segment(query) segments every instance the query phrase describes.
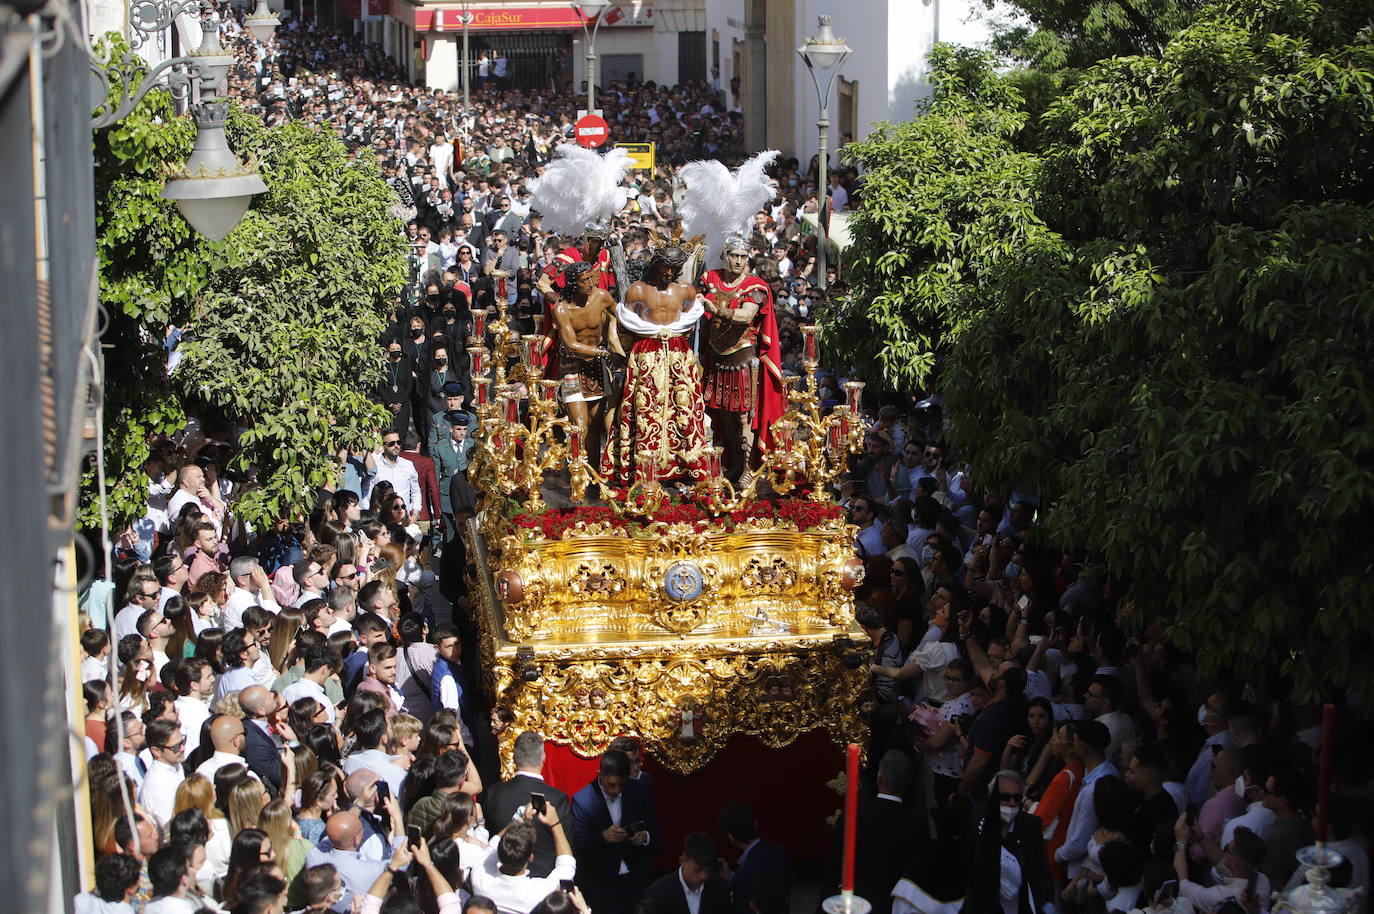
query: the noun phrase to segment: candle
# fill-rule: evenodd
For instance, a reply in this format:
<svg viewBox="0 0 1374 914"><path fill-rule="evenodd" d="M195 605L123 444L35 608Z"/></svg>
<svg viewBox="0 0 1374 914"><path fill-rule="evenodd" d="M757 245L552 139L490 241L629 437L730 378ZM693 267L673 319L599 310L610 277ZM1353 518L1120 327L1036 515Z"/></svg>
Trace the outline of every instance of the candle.
<svg viewBox="0 0 1374 914"><path fill-rule="evenodd" d="M475 379L481 376L485 373L485 360L487 352L484 347L468 347L467 351L469 352L471 367L471 376Z"/></svg>
<svg viewBox="0 0 1374 914"><path fill-rule="evenodd" d="M480 342L485 337L487 313L484 309L475 309L469 309L469 314L471 322L471 338Z"/></svg>
<svg viewBox="0 0 1374 914"><path fill-rule="evenodd" d="M845 383L847 399L847 405L851 413L858 415L860 412L860 404L861 394L864 387L864 382L850 381Z"/></svg>
<svg viewBox="0 0 1374 914"><path fill-rule="evenodd" d="M804 337L804 360L808 362L814 362L818 361L817 354L817 346L816 335L818 328L816 325L805 325L800 328Z"/></svg>
<svg viewBox="0 0 1374 914"><path fill-rule="evenodd" d="M794 426L791 422L785 421L781 421L776 424L779 434L781 449L786 453L792 452Z"/></svg>
<svg viewBox="0 0 1374 914"><path fill-rule="evenodd" d="M539 382L540 388L540 397L542 402L547 403L552 403L556 402L556 395L561 382L556 380L544 379Z"/></svg>
<svg viewBox="0 0 1374 914"><path fill-rule="evenodd" d="M517 423L519 420L519 402L515 396L508 394L505 399L505 418L508 423Z"/></svg>
<svg viewBox="0 0 1374 914"><path fill-rule="evenodd" d="M844 818L845 823L842 890L847 898L852 897L854 889L856 829L857 823L857 803L859 788L859 767L860 747L856 744L849 744L847 748L846 791Z"/></svg>
<svg viewBox="0 0 1374 914"><path fill-rule="evenodd" d="M708 450L708 475L712 478L718 478L721 473L721 460L723 448L719 447L714 447Z"/></svg>
<svg viewBox="0 0 1374 914"><path fill-rule="evenodd" d="M498 431L492 433L491 438L491 442L493 449L498 451L503 448L503 435Z"/></svg>
<svg viewBox="0 0 1374 914"><path fill-rule="evenodd" d="M531 370L541 365L544 337L538 334L528 334L523 336L524 347L523 354L526 367Z"/></svg>
<svg viewBox="0 0 1374 914"><path fill-rule="evenodd" d="M827 439L827 448L832 452L840 452L842 449L843 433L840 425L831 425L828 430Z"/></svg>
<svg viewBox="0 0 1374 914"><path fill-rule="evenodd" d="M1319 776L1319 786L1316 828L1316 839L1319 844L1324 844L1327 838L1328 806L1331 785L1334 741L1335 707L1331 702L1323 705L1322 722L1322 737Z"/></svg>
<svg viewBox="0 0 1374 914"><path fill-rule="evenodd" d="M477 406L481 407L487 405L489 401L489 384L486 378L474 375L474 381Z"/></svg>
<svg viewBox="0 0 1374 914"><path fill-rule="evenodd" d="M847 410L841 413L839 423L839 430L841 438L847 441L850 434L850 424Z"/></svg>
<svg viewBox="0 0 1374 914"><path fill-rule="evenodd" d="M568 447L568 457L570 462L576 462L582 459L582 435L580 429L575 427L569 430Z"/></svg>

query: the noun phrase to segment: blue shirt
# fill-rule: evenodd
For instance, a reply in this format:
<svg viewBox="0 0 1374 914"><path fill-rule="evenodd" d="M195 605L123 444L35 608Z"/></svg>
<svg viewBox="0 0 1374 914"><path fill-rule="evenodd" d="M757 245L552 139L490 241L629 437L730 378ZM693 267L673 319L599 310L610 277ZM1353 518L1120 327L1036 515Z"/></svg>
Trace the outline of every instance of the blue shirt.
<svg viewBox="0 0 1374 914"><path fill-rule="evenodd" d="M1085 775L1082 788L1075 801L1064 844L1055 854L1056 859L1066 864L1069 877L1074 878L1082 865L1081 861L1086 857L1088 841L1098 826L1093 801L1095 781L1105 776L1119 776L1119 771L1112 763L1104 761Z"/></svg>
<svg viewBox="0 0 1374 914"><path fill-rule="evenodd" d="M386 868L390 860L378 861L364 860L357 851L338 850L328 847L327 843L321 847L313 847L307 852L306 866L311 867L327 863L335 867L342 881L343 895L331 910L348 913L352 910L351 901L353 895L365 895Z"/></svg>
<svg viewBox="0 0 1374 914"><path fill-rule="evenodd" d="M362 649L358 649L343 660L342 681L346 694L350 697L364 676L368 660L368 652Z"/></svg>
<svg viewBox="0 0 1374 914"><path fill-rule="evenodd" d="M434 708L448 707L459 712L463 730L463 740L466 745L473 745L473 731L476 723L471 703L464 700L466 689L465 675L461 663L451 664L440 656L436 662L432 675L431 703ZM449 694L449 700L445 701L444 694L446 682L453 691ZM452 693L456 692L456 708L453 704L454 698Z"/></svg>

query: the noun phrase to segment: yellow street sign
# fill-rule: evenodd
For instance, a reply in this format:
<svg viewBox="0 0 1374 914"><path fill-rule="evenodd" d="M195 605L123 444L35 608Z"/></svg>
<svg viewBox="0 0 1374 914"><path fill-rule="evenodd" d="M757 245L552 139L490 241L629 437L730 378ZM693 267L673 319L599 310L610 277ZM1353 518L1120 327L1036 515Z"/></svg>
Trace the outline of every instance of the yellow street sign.
<svg viewBox="0 0 1374 914"><path fill-rule="evenodd" d="M629 153L633 168L645 170L652 176L655 165L655 155L656 143L618 143L617 148L622 149Z"/></svg>

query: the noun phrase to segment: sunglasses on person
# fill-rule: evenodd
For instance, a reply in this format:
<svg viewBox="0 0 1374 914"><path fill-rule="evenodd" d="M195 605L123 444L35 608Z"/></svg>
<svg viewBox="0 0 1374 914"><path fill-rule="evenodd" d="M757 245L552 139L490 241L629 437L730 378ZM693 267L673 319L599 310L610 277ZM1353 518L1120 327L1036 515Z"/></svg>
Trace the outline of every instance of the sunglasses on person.
<svg viewBox="0 0 1374 914"><path fill-rule="evenodd" d="M184 736L179 742L172 744L165 744L159 747L168 751L180 751L185 745L187 740Z"/></svg>
<svg viewBox="0 0 1374 914"><path fill-rule="evenodd" d="M399 439L391 439L389 440L383 440L383 446L389 447L392 446L399 445Z"/></svg>
<svg viewBox="0 0 1374 914"><path fill-rule="evenodd" d="M996 796L999 803L1010 805L1014 804L1018 805L1022 803L1025 796L1021 793L1014 793L998 792Z"/></svg>

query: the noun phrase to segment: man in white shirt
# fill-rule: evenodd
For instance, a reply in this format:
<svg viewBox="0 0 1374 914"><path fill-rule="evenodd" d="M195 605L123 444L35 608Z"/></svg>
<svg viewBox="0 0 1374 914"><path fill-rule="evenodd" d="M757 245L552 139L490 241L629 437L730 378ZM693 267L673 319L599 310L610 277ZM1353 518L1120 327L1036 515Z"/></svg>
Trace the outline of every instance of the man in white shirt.
<svg viewBox="0 0 1374 914"><path fill-rule="evenodd" d="M344 772L350 775L362 770L368 770L385 780L391 789L392 795L399 797L407 772L393 763L392 757L380 748L389 735L390 728L386 713L379 709L375 709L360 716L354 730L356 750L343 761Z"/></svg>
<svg viewBox="0 0 1374 914"><path fill-rule="evenodd" d="M855 496L851 504L851 520L859 529L856 540L856 545L865 557L878 555L887 552L882 540L881 525L877 522L876 509L876 502L868 495Z"/></svg>
<svg viewBox="0 0 1374 914"><path fill-rule="evenodd" d="M222 627L227 631L242 626L243 613L249 606L258 606L274 614L280 612L280 607L276 602L270 587L270 582L257 557L246 555L235 557L231 562L229 568L232 591L223 609Z"/></svg>
<svg viewBox="0 0 1374 914"><path fill-rule="evenodd" d="M174 526L179 519L182 508L189 503L196 503L205 515L205 520L214 526L218 537L222 537L225 512L225 506L216 493L207 487L205 474L202 468L193 463L182 468L178 476L178 487L169 500L167 510L171 522Z"/></svg>
<svg viewBox="0 0 1374 914"><path fill-rule="evenodd" d="M323 688L323 683L335 670L339 663L336 655L328 647L309 652L302 660L304 671L300 679L286 687L281 694L289 706L302 698L312 698L324 707L326 711L328 723L334 724L336 719L336 709Z"/></svg>
<svg viewBox="0 0 1374 914"><path fill-rule="evenodd" d="M1085 711L1108 729L1111 739L1105 759L1120 768L1120 753L1122 746L1134 738L1134 724L1130 717L1119 709L1122 696L1121 680L1110 674L1095 674L1084 698Z"/></svg>
<svg viewBox="0 0 1374 914"><path fill-rule="evenodd" d="M145 730L147 746L152 756L152 763L148 768L139 795L140 804L156 819L160 827L165 829L172 818L177 790L184 778L182 766L185 757L184 750L186 742L176 722L160 719L150 723Z"/></svg>
<svg viewBox="0 0 1374 914"><path fill-rule="evenodd" d="M299 608L311 600L324 598L328 582L328 570L319 562L307 556L294 564L292 569L293 577L301 592L298 598L293 604L293 608Z"/></svg>
<svg viewBox="0 0 1374 914"><path fill-rule="evenodd" d="M648 887L643 897L662 902L669 911L681 911L684 905L688 914L729 914L731 909L729 885L723 877L715 874L714 870L719 861L716 843L711 837L700 831L686 836L679 869L660 878Z"/></svg>
<svg viewBox="0 0 1374 914"><path fill-rule="evenodd" d="M1241 903L1242 909L1248 909L1244 899L1251 876L1255 878L1254 895L1260 912L1267 911L1271 890L1269 879L1257 871L1264 861L1266 848L1262 840L1248 829L1240 829L1232 840L1225 845L1223 857L1219 866L1212 868L1217 883L1209 888L1189 880L1187 850L1190 828L1184 815L1180 815L1174 827L1175 840L1174 867L1179 883L1179 897L1188 899L1199 912L1211 912L1230 898Z"/></svg>
<svg viewBox="0 0 1374 914"><path fill-rule="evenodd" d="M199 748L202 726L210 715L209 701L215 689L215 678L212 669L206 661L195 658L188 658L181 661L174 673L173 683L179 695L174 701L183 734L187 738L186 755L191 755Z"/></svg>
<svg viewBox="0 0 1374 914"><path fill-rule="evenodd" d="M194 914L202 908L200 900L192 894L197 855L202 866L204 862L204 847L197 845L198 852L186 844L170 844L156 851L148 861L148 873L154 899L143 908L144 914Z"/></svg>
<svg viewBox="0 0 1374 914"><path fill-rule="evenodd" d="M229 694L259 683L252 669L262 654L257 640L243 628L228 631L223 639L221 647L221 656L227 668L225 673L219 679L215 692L215 700Z"/></svg>
<svg viewBox="0 0 1374 914"><path fill-rule="evenodd" d="M549 804L544 812L536 814L531 806L526 808L525 821L512 823L505 828L480 865L473 867L470 878L474 894L485 896L495 901L499 914L527 914L545 898L559 888L562 880L574 880L576 873L576 862L562 823L554 806ZM539 821L548 827L553 837L556 855L554 867L547 877L535 877L528 872L536 837L534 826L527 820L537 815Z"/></svg>
<svg viewBox="0 0 1374 914"><path fill-rule="evenodd" d="M161 588L156 579L148 577L134 580L135 589L129 603L118 611L114 620L114 640L116 644L125 636L137 634L137 622L144 612L158 606L161 592Z"/></svg>
<svg viewBox="0 0 1374 914"><path fill-rule="evenodd" d="M422 498L417 470L412 462L401 457L401 437L396 431L386 431L383 436L383 450L374 456L376 471L363 498L369 498L371 488L383 480L390 482L396 494L402 498L407 510L402 526L410 524Z"/></svg>
<svg viewBox="0 0 1374 914"><path fill-rule="evenodd" d="M123 770L134 782L137 787L141 787L145 776L145 768L137 754L145 747L145 726L139 717L130 711L121 711L123 739L113 757L121 766ZM106 743L108 747L118 738L115 724L112 719L107 726Z"/></svg>
<svg viewBox="0 0 1374 914"><path fill-rule="evenodd" d="M243 763L242 751L245 740L245 725L243 720L230 715L222 715L213 721L210 728L210 735L214 751L212 755L197 767L195 773L204 777L213 784L216 773L226 765Z"/></svg>

